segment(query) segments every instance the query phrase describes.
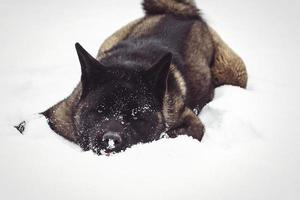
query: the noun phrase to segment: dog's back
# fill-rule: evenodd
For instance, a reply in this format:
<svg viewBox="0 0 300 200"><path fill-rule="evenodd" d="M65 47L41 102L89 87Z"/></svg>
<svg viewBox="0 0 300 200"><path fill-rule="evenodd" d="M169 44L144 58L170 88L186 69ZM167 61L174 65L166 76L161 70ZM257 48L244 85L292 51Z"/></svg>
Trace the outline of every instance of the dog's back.
<svg viewBox="0 0 300 200"><path fill-rule="evenodd" d="M153 63L162 55L167 52L171 52L173 56L171 75L178 89L174 96L182 96L185 104L192 109L202 107L212 98L213 88L211 78L210 66L213 58L213 42L207 26L201 17L198 10L195 6L194 2L190 0L145 0L143 6L147 15L145 17L134 22L117 34L118 38L113 38L114 41L106 41L99 51L98 59L111 60L112 57L116 58L118 54L122 63L125 59L124 56L131 56L127 59L139 59L139 62L144 62L146 67L148 63ZM169 107L174 107L174 105L169 105Z"/></svg>

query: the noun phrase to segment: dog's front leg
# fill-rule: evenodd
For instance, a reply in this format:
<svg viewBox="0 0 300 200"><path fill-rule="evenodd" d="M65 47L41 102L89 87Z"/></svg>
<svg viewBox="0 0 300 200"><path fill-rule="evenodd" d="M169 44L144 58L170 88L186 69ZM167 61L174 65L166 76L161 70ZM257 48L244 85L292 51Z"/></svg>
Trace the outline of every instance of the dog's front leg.
<svg viewBox="0 0 300 200"><path fill-rule="evenodd" d="M178 136L179 135L187 135L192 137L200 141L201 141L202 138L204 134L204 126L198 117L190 109L186 107L180 116L178 123L177 123L167 131L167 135L168 133L169 137L174 138Z"/></svg>

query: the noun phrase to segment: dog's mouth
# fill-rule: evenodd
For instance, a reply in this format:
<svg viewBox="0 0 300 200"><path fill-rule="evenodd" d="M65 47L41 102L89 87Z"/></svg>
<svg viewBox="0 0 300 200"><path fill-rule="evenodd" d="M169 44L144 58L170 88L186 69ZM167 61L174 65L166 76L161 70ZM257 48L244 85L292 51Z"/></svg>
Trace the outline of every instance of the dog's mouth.
<svg viewBox="0 0 300 200"><path fill-rule="evenodd" d="M92 150L99 155L103 155L108 156L119 153L120 152L124 150L107 149L97 149L96 151Z"/></svg>
<svg viewBox="0 0 300 200"><path fill-rule="evenodd" d="M104 143L98 144L90 144L90 149L94 152L99 155L104 155L109 156L109 155L118 153L126 149L124 148L119 146L115 146L118 144L116 144L112 141L111 140L106 142L108 144L107 146L103 145L100 145Z"/></svg>

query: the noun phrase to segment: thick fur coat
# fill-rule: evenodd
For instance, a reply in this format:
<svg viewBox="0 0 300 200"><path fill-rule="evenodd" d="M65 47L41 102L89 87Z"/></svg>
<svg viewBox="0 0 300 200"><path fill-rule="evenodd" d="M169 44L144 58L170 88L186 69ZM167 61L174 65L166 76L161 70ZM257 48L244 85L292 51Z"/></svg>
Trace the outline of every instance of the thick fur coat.
<svg viewBox="0 0 300 200"><path fill-rule="evenodd" d="M204 133L204 127L197 115L206 104L212 100L215 88L225 84L235 85L245 88L247 84L247 74L245 66L241 58L228 47L213 29L208 26L201 16L193 0L144 0L143 5L146 15L134 21L117 31L102 44L95 59L77 43L76 47L82 70L81 82L77 86L69 97L42 113L48 118L49 124L54 131L65 138L78 144L85 150L91 149L99 154L120 151L134 144L142 142L148 142L159 139L160 133L165 132L171 137L185 134L201 141ZM100 115L92 114L94 109Z"/></svg>

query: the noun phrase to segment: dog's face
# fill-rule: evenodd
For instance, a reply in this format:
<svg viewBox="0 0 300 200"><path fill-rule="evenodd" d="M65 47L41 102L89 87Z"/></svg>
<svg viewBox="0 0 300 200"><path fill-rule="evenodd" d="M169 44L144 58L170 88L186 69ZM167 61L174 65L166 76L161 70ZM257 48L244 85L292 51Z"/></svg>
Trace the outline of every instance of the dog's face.
<svg viewBox="0 0 300 200"><path fill-rule="evenodd" d="M121 151L134 144L150 142L159 139L160 135L164 130L165 126L162 114L162 99L165 91L167 78L172 56L166 53L150 70L143 70L143 67L113 66L108 67L101 64L91 56L77 43L76 47L81 65L82 69L82 76L81 80L82 86L82 95L77 109L75 112L75 127L78 137L78 141L82 148L86 149L91 149L98 154L117 152Z"/></svg>

